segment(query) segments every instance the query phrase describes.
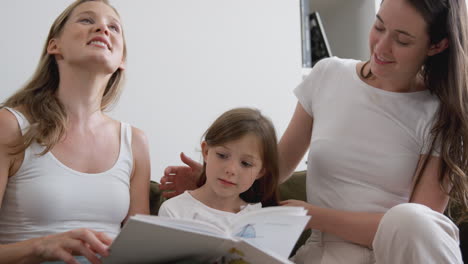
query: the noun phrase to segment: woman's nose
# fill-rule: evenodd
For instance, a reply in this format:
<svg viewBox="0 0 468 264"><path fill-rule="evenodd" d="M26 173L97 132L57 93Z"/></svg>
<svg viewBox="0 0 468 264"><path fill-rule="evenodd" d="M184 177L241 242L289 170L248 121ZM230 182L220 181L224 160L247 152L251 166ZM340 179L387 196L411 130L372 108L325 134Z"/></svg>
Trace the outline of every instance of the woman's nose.
<svg viewBox="0 0 468 264"><path fill-rule="evenodd" d="M109 35L109 29L106 24L102 23L97 23L96 25L95 32L103 32L105 35Z"/></svg>
<svg viewBox="0 0 468 264"><path fill-rule="evenodd" d="M386 36L382 36L377 42L375 46L374 51L378 53L379 54L390 54L391 52L391 40L389 36L385 35Z"/></svg>

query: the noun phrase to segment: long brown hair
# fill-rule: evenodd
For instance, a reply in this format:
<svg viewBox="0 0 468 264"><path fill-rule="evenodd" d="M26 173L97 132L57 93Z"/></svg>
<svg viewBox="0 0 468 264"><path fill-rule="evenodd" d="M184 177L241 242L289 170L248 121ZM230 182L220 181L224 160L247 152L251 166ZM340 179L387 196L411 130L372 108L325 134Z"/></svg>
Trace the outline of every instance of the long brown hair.
<svg viewBox="0 0 468 264"><path fill-rule="evenodd" d="M440 105L435 118L435 122L431 130L431 146L429 154L440 147L441 167L439 173L439 182L441 187L450 197L448 212L452 217L460 222L466 219L466 214L468 210L468 124L468 24L467 8L465 0L407 0L423 17L427 25L427 29L430 39L430 44L437 44L446 37L449 43L448 48L438 54L427 57L420 72L429 91L440 99ZM428 157L422 162L422 168L415 181L415 187L418 183L427 165ZM361 69L361 77L366 78L372 77L372 72L362 73L367 62Z"/></svg>
<svg viewBox="0 0 468 264"><path fill-rule="evenodd" d="M259 110L250 108L236 108L226 112L216 119L214 123L210 126L204 134L204 140L209 147L218 146L230 141L236 140L249 133L254 134L258 139L262 146L261 154L263 167L266 173L260 178L254 181L253 185L246 191L239 195L245 202L252 203L256 203L261 202L263 206L272 206L278 204L277 188L279 179L277 140L275 129L271 121L261 114ZM203 186L206 182L206 164L204 161L202 173L198 182L198 187Z"/></svg>
<svg viewBox="0 0 468 264"><path fill-rule="evenodd" d="M32 77L23 88L19 90L5 101L0 107L21 107L21 109L28 118L31 125L18 145L12 145L14 149L11 154L18 154L22 152L35 141L46 147L41 154L47 153L63 136L65 132L67 121L67 114L63 105L56 96L60 80L59 71L55 57L47 53L47 47L50 40L59 36L62 32L65 25L74 9L83 3L93 1L102 2L110 6L108 0L77 0L67 7L56 19L51 27L46 41L36 70ZM105 89L101 103L101 110L105 110L118 100L121 90L124 72L119 68L110 78ZM124 38L123 58L126 59L126 47ZM117 11L112 7L117 14Z"/></svg>

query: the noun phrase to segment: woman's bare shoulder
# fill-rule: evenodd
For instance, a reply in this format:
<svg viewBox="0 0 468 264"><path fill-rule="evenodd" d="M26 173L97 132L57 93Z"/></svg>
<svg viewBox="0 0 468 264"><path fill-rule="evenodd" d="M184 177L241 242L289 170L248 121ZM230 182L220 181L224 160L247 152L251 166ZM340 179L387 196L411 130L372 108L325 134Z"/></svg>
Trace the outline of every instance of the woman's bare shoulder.
<svg viewBox="0 0 468 264"><path fill-rule="evenodd" d="M16 118L13 113L12 113L8 110L4 108L0 110L0 131L2 131L0 134L0 144L9 144L16 141L20 136L21 138L21 130L18 122Z"/></svg>

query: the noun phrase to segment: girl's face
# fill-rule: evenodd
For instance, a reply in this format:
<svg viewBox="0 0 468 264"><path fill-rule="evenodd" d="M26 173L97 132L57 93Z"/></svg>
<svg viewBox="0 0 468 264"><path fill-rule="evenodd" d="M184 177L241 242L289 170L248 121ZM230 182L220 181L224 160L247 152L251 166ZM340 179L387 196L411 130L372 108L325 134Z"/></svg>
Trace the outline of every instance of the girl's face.
<svg viewBox="0 0 468 264"><path fill-rule="evenodd" d="M421 14L413 7L404 0L385 0L382 4L370 33L369 39L371 54L370 64L372 73L381 78L388 79L410 79L415 77L420 70L423 63L427 56L431 54L429 36L427 32L427 26L425 21Z"/></svg>
<svg viewBox="0 0 468 264"><path fill-rule="evenodd" d="M64 63L76 65L81 65L88 68L95 67L102 69L107 73L114 73L118 68L123 69L124 65L123 51L124 49L124 42L121 25L119 17L111 7L101 2L96 2L92 1L81 4L74 9L63 28L60 35L50 40L48 46L48 52L55 55L59 64Z"/></svg>
<svg viewBox="0 0 468 264"><path fill-rule="evenodd" d="M264 172L262 161L261 148L261 144L257 136L249 133L237 140L231 141L218 146L208 146L206 142L202 142L202 149L204 160L206 164L206 184L215 194L221 198L238 198L240 194L246 191L251 187L255 180L263 176Z"/></svg>

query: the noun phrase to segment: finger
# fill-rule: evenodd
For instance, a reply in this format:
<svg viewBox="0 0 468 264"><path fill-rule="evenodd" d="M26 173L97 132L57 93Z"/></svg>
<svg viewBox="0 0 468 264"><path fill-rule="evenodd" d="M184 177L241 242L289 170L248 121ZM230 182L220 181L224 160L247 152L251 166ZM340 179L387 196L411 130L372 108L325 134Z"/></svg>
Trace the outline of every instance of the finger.
<svg viewBox="0 0 468 264"><path fill-rule="evenodd" d="M94 252L89 248L85 246L82 246L76 251L79 252L79 255L84 256L87 260L93 264L100 264L102 263L100 259L97 256L95 252Z"/></svg>
<svg viewBox="0 0 468 264"><path fill-rule="evenodd" d="M59 259L68 264L79 264L79 262L67 251L62 248L59 248L54 251L55 258Z"/></svg>
<svg viewBox="0 0 468 264"><path fill-rule="evenodd" d="M162 192L162 196L165 198L171 198L177 196L177 193L174 191L164 191L166 192Z"/></svg>
<svg viewBox="0 0 468 264"><path fill-rule="evenodd" d="M201 165L201 164L195 161L187 156L182 152L181 151L180 157L183 163L184 163L193 169L198 171L200 169Z"/></svg>
<svg viewBox="0 0 468 264"><path fill-rule="evenodd" d="M178 168L178 166L169 166L165 168L164 172L164 176L168 176L173 174L177 174Z"/></svg>
<svg viewBox="0 0 468 264"><path fill-rule="evenodd" d="M95 233L97 231L93 231L88 229L80 229L76 230L69 231L71 232L75 232L80 240L90 245L93 251L94 251L102 256L108 256L108 246L99 240Z"/></svg>
<svg viewBox="0 0 468 264"><path fill-rule="evenodd" d="M67 248L71 249L74 253L75 255L84 256L90 263L95 264L101 264L100 260L92 250L89 244L85 244L85 242L80 240L70 240L66 245Z"/></svg>
<svg viewBox="0 0 468 264"><path fill-rule="evenodd" d="M171 183L173 182L169 183L163 184L160 185L160 189L164 191L174 191L176 186L175 187L175 183Z"/></svg>
<svg viewBox="0 0 468 264"><path fill-rule="evenodd" d="M112 238L107 235L103 232L100 232L92 231L95 232L97 237L106 245L110 246L112 244L113 240Z"/></svg>
<svg viewBox="0 0 468 264"><path fill-rule="evenodd" d="M160 185L165 185L167 181L167 180L166 176L164 176L160 178Z"/></svg>
<svg viewBox="0 0 468 264"><path fill-rule="evenodd" d="M174 182L175 178L175 175L166 175L168 176L163 176L161 179L161 184L165 184L169 183Z"/></svg>

